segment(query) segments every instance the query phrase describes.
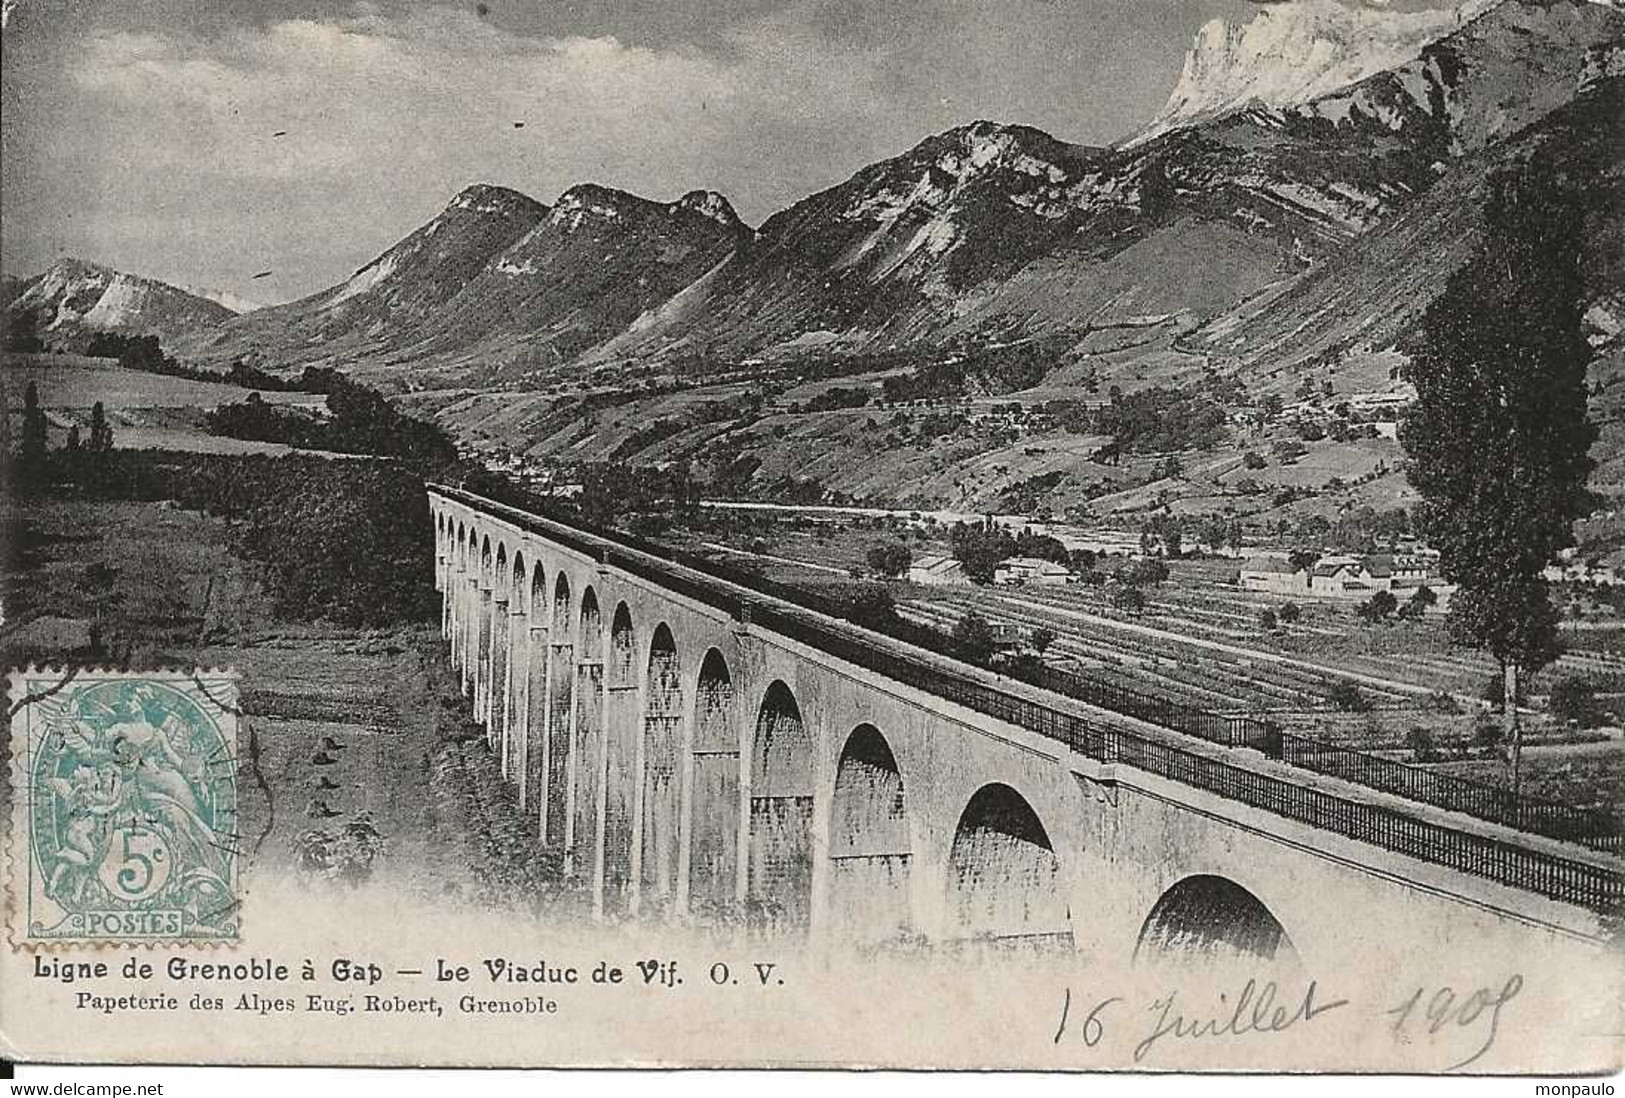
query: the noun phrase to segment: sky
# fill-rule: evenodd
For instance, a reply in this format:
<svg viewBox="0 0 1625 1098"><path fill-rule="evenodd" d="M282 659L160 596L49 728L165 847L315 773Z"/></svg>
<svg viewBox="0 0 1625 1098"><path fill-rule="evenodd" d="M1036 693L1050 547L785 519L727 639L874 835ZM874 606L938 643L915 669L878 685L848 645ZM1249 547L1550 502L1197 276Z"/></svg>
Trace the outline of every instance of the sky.
<svg viewBox="0 0 1625 1098"><path fill-rule="evenodd" d="M0 70L0 264L8 274L30 275L67 254L182 285L229 292L264 304L292 299L338 282L440 210L462 188L477 181L508 186L547 203L575 183L593 181L665 201L697 187L723 192L750 224L930 135L979 118L1033 125L1066 140L1102 144L1134 132L1164 104L1195 31L1211 17L1243 19L1257 9L1247 0L470 0L466 4L429 0L8 0Z"/></svg>

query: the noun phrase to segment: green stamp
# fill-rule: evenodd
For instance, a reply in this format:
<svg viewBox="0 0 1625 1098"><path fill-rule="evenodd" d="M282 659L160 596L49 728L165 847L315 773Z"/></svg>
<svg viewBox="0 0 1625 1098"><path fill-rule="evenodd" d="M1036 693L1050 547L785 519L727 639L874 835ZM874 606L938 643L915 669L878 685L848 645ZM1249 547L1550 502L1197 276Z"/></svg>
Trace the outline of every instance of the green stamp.
<svg viewBox="0 0 1625 1098"><path fill-rule="evenodd" d="M10 838L13 940L17 944L159 941L234 942L239 936L237 804L237 681L231 672L64 672L32 670L11 675L11 718L13 822Z"/></svg>

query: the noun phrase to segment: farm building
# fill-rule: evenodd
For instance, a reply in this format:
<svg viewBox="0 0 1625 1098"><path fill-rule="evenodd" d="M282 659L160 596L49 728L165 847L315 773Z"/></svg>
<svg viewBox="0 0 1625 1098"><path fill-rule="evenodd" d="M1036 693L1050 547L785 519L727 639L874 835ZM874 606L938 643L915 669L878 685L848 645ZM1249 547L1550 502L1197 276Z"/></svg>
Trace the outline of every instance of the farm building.
<svg viewBox="0 0 1625 1098"><path fill-rule="evenodd" d="M1061 585L1072 582L1076 577L1066 566L1050 560L1027 557L1009 558L997 567L994 573L994 584L1008 586L1031 585Z"/></svg>
<svg viewBox="0 0 1625 1098"><path fill-rule="evenodd" d="M968 585L969 581L960 562L950 557L939 555L924 555L912 561L908 571L909 582L929 586L961 586Z"/></svg>
<svg viewBox="0 0 1625 1098"><path fill-rule="evenodd" d="M1310 593L1308 576L1302 569L1294 569L1288 561L1269 558L1249 560L1239 573L1239 585L1243 590L1289 595L1304 595Z"/></svg>
<svg viewBox="0 0 1625 1098"><path fill-rule="evenodd" d="M1238 577L1239 586L1246 590L1292 596L1364 600L1378 591L1387 591L1403 599L1420 587L1427 586L1438 596L1440 608L1446 606L1453 587L1444 584L1433 577L1438 555L1430 550L1418 549L1404 552L1359 554L1330 554L1322 557L1307 569L1294 570L1289 563L1277 560L1254 560L1242 569Z"/></svg>

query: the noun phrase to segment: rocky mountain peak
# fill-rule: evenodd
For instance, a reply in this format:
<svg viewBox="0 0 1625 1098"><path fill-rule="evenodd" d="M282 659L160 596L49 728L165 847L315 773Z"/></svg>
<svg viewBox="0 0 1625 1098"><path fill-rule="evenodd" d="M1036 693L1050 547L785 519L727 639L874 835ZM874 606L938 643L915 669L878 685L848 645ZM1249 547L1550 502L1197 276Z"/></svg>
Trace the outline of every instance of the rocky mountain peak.
<svg viewBox="0 0 1625 1098"><path fill-rule="evenodd" d="M465 188L454 197L444 210L446 214L462 211L477 214L491 214L509 216L517 214L538 214L546 212L545 206L520 192L501 186L477 182Z"/></svg>
<svg viewBox="0 0 1625 1098"><path fill-rule="evenodd" d="M673 204L673 209L684 210L701 215L729 229L742 227L742 222L726 197L715 191L703 190L694 190L684 195Z"/></svg>
<svg viewBox="0 0 1625 1098"><path fill-rule="evenodd" d="M1263 6L1247 23L1235 24L1219 17L1202 26L1187 54L1180 76L1162 112L1129 143L1136 143L1166 131L1257 105L1281 109L1305 103L1413 59L1429 44L1455 31L1504 0L1470 0L1450 9L1400 12L1327 0L1295 0Z"/></svg>

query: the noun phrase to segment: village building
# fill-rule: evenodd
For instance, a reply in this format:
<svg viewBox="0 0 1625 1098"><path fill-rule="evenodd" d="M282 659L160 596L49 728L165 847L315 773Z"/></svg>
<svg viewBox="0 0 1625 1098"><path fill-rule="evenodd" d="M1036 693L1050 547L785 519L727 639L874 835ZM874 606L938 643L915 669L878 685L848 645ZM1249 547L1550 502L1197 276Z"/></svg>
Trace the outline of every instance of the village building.
<svg viewBox="0 0 1625 1098"><path fill-rule="evenodd" d="M1074 581L1076 577L1069 568L1054 561L1029 557L1017 557L1006 560L994 570L994 584L1005 586L1037 585L1042 586L1067 584Z"/></svg>
<svg viewBox="0 0 1625 1098"><path fill-rule="evenodd" d="M913 560L910 564L908 572L908 580L913 583L928 586L964 586L969 584L969 580L960 562L952 557L940 555L924 555Z"/></svg>
<svg viewBox="0 0 1625 1098"><path fill-rule="evenodd" d="M1438 608L1445 608L1455 587L1444 583L1437 577L1438 553L1419 546L1407 545L1403 551L1360 554L1329 554L1321 557L1306 569L1295 569L1286 561L1271 559L1249 561L1239 572L1238 583L1241 589L1290 597L1365 600L1378 591L1387 591L1403 602L1411 597L1417 589L1426 586L1438 597Z"/></svg>

